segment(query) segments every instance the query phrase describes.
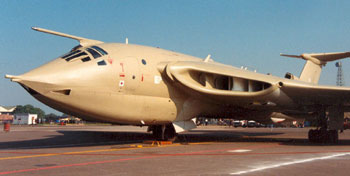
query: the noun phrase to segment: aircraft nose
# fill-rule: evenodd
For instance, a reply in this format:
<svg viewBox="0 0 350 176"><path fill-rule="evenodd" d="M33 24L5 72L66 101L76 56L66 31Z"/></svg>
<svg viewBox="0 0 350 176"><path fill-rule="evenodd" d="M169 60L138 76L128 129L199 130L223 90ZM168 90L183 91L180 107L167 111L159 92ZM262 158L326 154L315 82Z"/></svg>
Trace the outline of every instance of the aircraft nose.
<svg viewBox="0 0 350 176"><path fill-rule="evenodd" d="M32 96L45 95L50 92L60 92L59 88L58 90L57 87L57 86L46 82L40 81L24 75L17 76L11 75L5 75L5 78L10 79L11 81L19 83L23 88L29 92ZM63 92L62 93L66 94L68 93Z"/></svg>
<svg viewBox="0 0 350 176"><path fill-rule="evenodd" d="M32 96L39 95L48 96L49 93L58 93L66 95L70 93L69 87L65 86L64 82L62 78L66 69L64 69L60 60L56 59L44 65L30 71L24 74L16 76L14 75L5 75L5 78L9 79L14 82L18 83L29 92Z"/></svg>

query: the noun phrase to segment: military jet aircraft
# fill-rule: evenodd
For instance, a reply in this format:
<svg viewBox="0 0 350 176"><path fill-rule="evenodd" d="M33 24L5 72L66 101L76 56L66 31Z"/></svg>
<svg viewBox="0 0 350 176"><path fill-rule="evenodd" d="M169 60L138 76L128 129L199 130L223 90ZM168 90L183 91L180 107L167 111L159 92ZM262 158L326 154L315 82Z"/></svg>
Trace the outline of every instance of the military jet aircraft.
<svg viewBox="0 0 350 176"><path fill-rule="evenodd" d="M290 57L304 59L306 63L299 77L289 73L284 78L258 73L244 69L222 64L214 61L209 56L203 59L162 49L125 43L108 43L75 36L40 28L32 27L37 31L77 40L80 44L67 53L48 63L19 76L6 75L5 77L20 84L34 97L45 104L62 112L76 116L91 121L95 121L142 126L147 126L157 139L173 139L177 133L195 128L195 123L191 120L195 117L244 119L260 122L268 121L272 118L294 119L303 118L316 119L319 123L317 129L309 131L309 140L313 142L338 142L338 131L343 129L344 112L350 112L350 88L318 85L319 78L323 67L329 62L350 56L350 52L330 53L319 53L295 55L280 55Z"/></svg>

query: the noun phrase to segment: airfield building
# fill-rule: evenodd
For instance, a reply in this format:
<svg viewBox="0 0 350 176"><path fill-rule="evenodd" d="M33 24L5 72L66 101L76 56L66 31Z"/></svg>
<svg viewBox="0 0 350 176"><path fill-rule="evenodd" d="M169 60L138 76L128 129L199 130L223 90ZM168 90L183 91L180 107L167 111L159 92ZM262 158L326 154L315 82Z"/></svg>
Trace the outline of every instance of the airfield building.
<svg viewBox="0 0 350 176"><path fill-rule="evenodd" d="M13 120L13 124L20 125L32 125L37 124L37 120L38 118L37 114L30 114L26 113L28 114L16 114Z"/></svg>
<svg viewBox="0 0 350 176"><path fill-rule="evenodd" d="M6 122L12 122L14 117L13 114L13 113L16 108L16 106L8 106L10 107L4 106L0 106L0 124Z"/></svg>

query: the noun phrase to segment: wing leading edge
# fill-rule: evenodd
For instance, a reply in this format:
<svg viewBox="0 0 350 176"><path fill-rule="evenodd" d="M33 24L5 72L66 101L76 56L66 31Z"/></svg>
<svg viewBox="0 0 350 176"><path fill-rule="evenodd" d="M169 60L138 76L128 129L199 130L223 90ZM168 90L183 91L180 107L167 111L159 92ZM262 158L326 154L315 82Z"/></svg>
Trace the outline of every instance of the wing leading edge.
<svg viewBox="0 0 350 176"><path fill-rule="evenodd" d="M306 84L302 82L294 81L285 81L280 89L289 97L298 104L303 105L320 105L331 106L335 105L350 106L350 87L325 86L310 84Z"/></svg>
<svg viewBox="0 0 350 176"><path fill-rule="evenodd" d="M89 39L85 38L71 35L63 33L50 30L36 27L32 27L32 29L39 32L43 32L46 33L63 37L70 38L76 40L80 43L80 45L84 47L85 46L94 45L103 43L105 42Z"/></svg>

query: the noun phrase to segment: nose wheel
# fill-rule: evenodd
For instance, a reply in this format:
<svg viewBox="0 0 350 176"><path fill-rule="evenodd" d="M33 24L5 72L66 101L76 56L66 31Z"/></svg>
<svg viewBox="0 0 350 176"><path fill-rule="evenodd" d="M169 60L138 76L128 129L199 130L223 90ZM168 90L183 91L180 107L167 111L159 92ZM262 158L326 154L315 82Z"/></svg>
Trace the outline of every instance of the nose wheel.
<svg viewBox="0 0 350 176"><path fill-rule="evenodd" d="M152 131L152 134L155 139L155 140L164 141L173 141L175 140L177 135L174 126L172 124L169 124L165 125L156 125L150 126L148 131Z"/></svg>

